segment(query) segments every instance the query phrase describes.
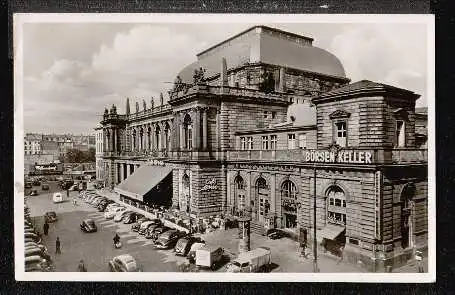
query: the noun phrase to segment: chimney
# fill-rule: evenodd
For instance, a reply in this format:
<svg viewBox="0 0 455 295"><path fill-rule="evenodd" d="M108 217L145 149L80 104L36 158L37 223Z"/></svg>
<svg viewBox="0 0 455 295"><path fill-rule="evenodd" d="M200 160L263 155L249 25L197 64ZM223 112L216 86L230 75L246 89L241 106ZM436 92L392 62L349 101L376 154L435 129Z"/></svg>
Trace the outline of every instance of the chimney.
<svg viewBox="0 0 455 295"><path fill-rule="evenodd" d="M127 98L126 105L126 115L130 115L130 103L129 98Z"/></svg>
<svg viewBox="0 0 455 295"><path fill-rule="evenodd" d="M228 84L227 69L227 65L226 60L223 56L221 63L220 81L221 86L227 86Z"/></svg>

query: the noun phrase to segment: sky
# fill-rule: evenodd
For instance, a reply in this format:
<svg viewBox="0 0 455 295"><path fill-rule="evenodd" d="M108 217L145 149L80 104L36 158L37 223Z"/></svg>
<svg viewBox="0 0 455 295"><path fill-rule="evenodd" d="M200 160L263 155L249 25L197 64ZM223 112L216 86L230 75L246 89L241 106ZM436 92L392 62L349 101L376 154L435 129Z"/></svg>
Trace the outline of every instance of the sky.
<svg viewBox="0 0 455 295"><path fill-rule="evenodd" d="M141 105L144 98L149 106L152 96L158 101L160 92L167 93L180 69L196 60L196 54L254 25L266 25L294 33L314 38L313 45L327 50L337 56L345 68L346 76L354 82L364 79L380 82L412 90L422 96L417 102L417 106L426 106L427 88L427 54L426 25L416 23L320 23L316 24L308 23L193 23L189 24L167 23L24 23L22 32L23 50L23 100L24 132L65 133L93 133L105 108L115 104L120 113L124 112L126 97L130 97L132 110L137 99Z"/></svg>

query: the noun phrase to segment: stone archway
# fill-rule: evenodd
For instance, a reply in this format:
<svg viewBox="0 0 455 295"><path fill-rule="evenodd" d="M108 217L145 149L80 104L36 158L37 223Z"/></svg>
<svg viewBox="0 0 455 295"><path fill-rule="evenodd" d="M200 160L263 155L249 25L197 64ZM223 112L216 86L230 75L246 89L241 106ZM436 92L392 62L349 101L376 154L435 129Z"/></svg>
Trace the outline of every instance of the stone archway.
<svg viewBox="0 0 455 295"><path fill-rule="evenodd" d="M414 246L414 198L416 189L414 183L408 183L403 186L400 196L401 210L401 219L400 223L401 227L401 245L403 249L406 249Z"/></svg>
<svg viewBox="0 0 455 295"><path fill-rule="evenodd" d="M190 177L185 173L182 177L182 190L180 194L180 198L179 203L180 211L189 212L190 210L190 202L191 198L190 193Z"/></svg>
<svg viewBox="0 0 455 295"><path fill-rule="evenodd" d="M271 203L270 196L270 189L268 185L266 180L262 177L259 177L256 182L256 191L255 204L254 204L257 210L254 210L256 214L253 216L255 220L261 223L265 222L264 218L266 217L270 210L270 201Z"/></svg>

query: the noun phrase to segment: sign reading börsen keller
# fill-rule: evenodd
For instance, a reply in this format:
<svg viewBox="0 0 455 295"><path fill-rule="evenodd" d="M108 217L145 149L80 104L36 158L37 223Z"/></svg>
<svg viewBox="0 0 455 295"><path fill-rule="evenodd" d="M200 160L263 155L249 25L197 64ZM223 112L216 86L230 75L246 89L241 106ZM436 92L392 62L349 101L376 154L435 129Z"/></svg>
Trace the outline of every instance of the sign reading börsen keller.
<svg viewBox="0 0 455 295"><path fill-rule="evenodd" d="M205 185L202 187L200 191L202 192L205 191L209 191L218 189L217 182L215 178L210 179L212 180L207 180Z"/></svg>
<svg viewBox="0 0 455 295"><path fill-rule="evenodd" d="M303 153L303 158L305 162L313 162L334 163L371 164L373 159L371 151L347 150L332 151L324 150L304 150Z"/></svg>

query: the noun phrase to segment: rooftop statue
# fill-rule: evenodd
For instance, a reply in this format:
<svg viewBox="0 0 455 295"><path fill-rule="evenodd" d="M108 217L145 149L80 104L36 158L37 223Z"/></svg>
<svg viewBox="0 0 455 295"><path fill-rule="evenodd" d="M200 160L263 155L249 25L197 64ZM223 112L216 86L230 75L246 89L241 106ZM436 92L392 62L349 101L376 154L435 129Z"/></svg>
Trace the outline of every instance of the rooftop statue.
<svg viewBox="0 0 455 295"><path fill-rule="evenodd" d="M104 116L108 115L109 113L108 109L106 107L104 111Z"/></svg>
<svg viewBox="0 0 455 295"><path fill-rule="evenodd" d="M206 70L201 67L198 69L200 70L196 69L194 70L193 79L193 84L195 85L199 83L204 81L204 77L205 73Z"/></svg>
<svg viewBox="0 0 455 295"><path fill-rule="evenodd" d="M154 107L154 98L152 95L151 100L151 109L155 108Z"/></svg>
<svg viewBox="0 0 455 295"><path fill-rule="evenodd" d="M140 112L139 111L139 102L136 101L136 113Z"/></svg>
<svg viewBox="0 0 455 295"><path fill-rule="evenodd" d="M164 103L164 100L163 93L160 93L160 101L162 107Z"/></svg>
<svg viewBox="0 0 455 295"><path fill-rule="evenodd" d="M146 106L146 102L147 101L143 100L143 110L146 111L147 107Z"/></svg>

